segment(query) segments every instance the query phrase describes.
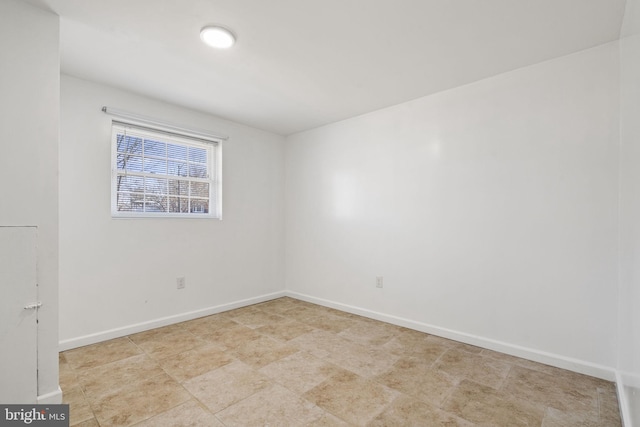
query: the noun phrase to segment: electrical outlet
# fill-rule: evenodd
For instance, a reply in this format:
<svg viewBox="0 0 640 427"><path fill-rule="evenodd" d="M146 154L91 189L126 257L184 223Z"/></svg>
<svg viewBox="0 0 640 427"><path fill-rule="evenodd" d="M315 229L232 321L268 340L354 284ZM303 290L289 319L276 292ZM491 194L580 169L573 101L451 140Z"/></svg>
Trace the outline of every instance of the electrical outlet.
<svg viewBox="0 0 640 427"><path fill-rule="evenodd" d="M186 281L185 277L178 277L176 280L177 285L177 289L184 289L186 285Z"/></svg>
<svg viewBox="0 0 640 427"><path fill-rule="evenodd" d="M376 279L376 287L379 288L383 288L383 276L377 276Z"/></svg>

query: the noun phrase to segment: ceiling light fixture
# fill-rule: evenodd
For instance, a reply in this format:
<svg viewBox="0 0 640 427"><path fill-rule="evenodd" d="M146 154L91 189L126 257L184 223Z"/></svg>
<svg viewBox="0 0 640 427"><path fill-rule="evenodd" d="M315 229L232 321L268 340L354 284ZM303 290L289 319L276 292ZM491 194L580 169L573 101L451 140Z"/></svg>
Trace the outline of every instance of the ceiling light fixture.
<svg viewBox="0 0 640 427"><path fill-rule="evenodd" d="M200 36L203 42L212 47L220 49L227 49L231 47L235 44L236 39L233 33L229 30L225 28L218 26L207 26L201 29Z"/></svg>

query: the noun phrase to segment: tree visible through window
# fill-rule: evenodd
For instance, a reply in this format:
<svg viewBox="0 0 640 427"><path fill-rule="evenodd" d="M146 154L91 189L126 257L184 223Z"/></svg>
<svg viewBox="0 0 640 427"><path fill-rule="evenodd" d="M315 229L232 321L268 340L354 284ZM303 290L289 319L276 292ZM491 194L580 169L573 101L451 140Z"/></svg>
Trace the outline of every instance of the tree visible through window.
<svg viewBox="0 0 640 427"><path fill-rule="evenodd" d="M217 198L217 165L215 157L218 146L214 143L198 141L176 135L113 123L113 149L112 214L116 216L189 216L219 217Z"/></svg>

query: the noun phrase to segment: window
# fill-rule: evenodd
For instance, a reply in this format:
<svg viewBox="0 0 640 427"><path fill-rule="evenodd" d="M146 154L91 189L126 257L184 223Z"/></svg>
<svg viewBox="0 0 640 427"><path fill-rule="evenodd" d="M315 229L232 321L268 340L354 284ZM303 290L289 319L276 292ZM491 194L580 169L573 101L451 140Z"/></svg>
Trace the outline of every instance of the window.
<svg viewBox="0 0 640 427"><path fill-rule="evenodd" d="M159 130L139 127L114 121L112 127L112 217L161 217L220 218L220 191L219 142L202 140Z"/></svg>

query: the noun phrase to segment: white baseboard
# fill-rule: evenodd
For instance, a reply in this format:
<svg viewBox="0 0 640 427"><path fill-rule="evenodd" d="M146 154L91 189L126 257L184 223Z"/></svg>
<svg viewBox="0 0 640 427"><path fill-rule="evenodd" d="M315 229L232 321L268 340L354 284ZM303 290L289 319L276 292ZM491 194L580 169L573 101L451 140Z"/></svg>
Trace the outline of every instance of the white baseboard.
<svg viewBox="0 0 640 427"><path fill-rule="evenodd" d="M617 389L618 397L623 424L626 427L640 427L640 426L633 424L633 413L637 415L640 410L640 375L623 371L619 371L617 374Z"/></svg>
<svg viewBox="0 0 640 427"><path fill-rule="evenodd" d="M61 404L63 397L62 391L59 386L55 391L41 395L37 396L37 404L41 404L45 405L49 404L53 405L54 404Z"/></svg>
<svg viewBox="0 0 640 427"><path fill-rule="evenodd" d="M617 393L620 412L624 427L632 427L632 423L627 399L626 392L621 372L616 372L616 389Z"/></svg>
<svg viewBox="0 0 640 427"><path fill-rule="evenodd" d="M286 296L378 320L465 343L512 355L545 364L612 381L618 380L616 371L612 368L584 361L486 338L378 312L311 296L291 291L280 291L260 296L170 316L65 340L59 342L59 350L63 351L96 343L172 324L218 313Z"/></svg>
<svg viewBox="0 0 640 427"><path fill-rule="evenodd" d="M277 292L256 297L210 307L189 312L174 315L122 327L99 332L75 338L63 340L59 342L59 351L63 351L96 343L133 334L160 327L222 312L286 296L284 291Z"/></svg>
<svg viewBox="0 0 640 427"><path fill-rule="evenodd" d="M63 351L164 326L235 309L286 296L400 326L426 333L481 347L537 362L615 382L619 399L621 414L625 427L632 427L629 405L624 386L640 388L640 376L618 371L612 368L580 360L486 338L378 312L286 290L180 314L165 317L66 340L60 341L59 350ZM58 404L62 402L62 392L59 386L56 391L37 397L38 404Z"/></svg>
<svg viewBox="0 0 640 427"><path fill-rule="evenodd" d="M620 371L619 374L619 378L626 387L640 389L640 375L624 371Z"/></svg>
<svg viewBox="0 0 640 427"><path fill-rule="evenodd" d="M483 337L432 325L353 306L319 298L291 291L286 291L285 295L301 300L355 314L396 325L405 327L427 333L511 355L541 363L611 381L616 381L616 372L613 368L559 355L507 343Z"/></svg>

